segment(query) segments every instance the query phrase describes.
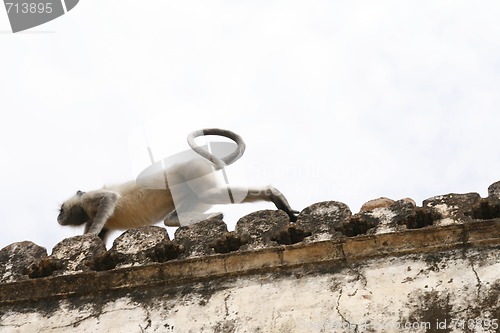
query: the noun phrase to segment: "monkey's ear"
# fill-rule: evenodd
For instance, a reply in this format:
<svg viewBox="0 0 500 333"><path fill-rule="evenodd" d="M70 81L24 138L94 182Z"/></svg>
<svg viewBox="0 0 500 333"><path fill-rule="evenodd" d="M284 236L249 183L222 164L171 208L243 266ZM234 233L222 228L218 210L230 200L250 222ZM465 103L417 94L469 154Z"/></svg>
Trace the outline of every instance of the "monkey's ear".
<svg viewBox="0 0 500 333"><path fill-rule="evenodd" d="M84 192L79 190L75 193L79 196L81 196L86 193Z"/></svg>

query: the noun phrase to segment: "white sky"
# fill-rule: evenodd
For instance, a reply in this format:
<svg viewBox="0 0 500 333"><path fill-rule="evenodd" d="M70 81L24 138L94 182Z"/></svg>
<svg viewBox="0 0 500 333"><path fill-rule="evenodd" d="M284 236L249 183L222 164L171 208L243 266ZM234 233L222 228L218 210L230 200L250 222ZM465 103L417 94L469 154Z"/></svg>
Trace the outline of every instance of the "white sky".
<svg viewBox="0 0 500 333"><path fill-rule="evenodd" d="M500 110L500 1L487 1L173 1L83 0L67 15L23 33L11 34L6 12L0 9L0 200L0 249L16 241L30 240L49 249L66 237L81 234L82 230L59 226L56 221L59 204L77 190L93 190L105 184L133 179L148 163L144 128L148 130L149 142L157 159L188 149L185 136L194 129L219 126L239 133L247 142L247 151L238 164L245 169L249 185L274 184L298 211L315 202L334 200L347 203L355 214L365 201L382 196L398 199L411 196L420 205L422 200L438 194L476 192L486 197L488 185L500 179L499 129ZM262 203L224 209L230 230L240 216L259 209L272 209L274 205Z"/></svg>

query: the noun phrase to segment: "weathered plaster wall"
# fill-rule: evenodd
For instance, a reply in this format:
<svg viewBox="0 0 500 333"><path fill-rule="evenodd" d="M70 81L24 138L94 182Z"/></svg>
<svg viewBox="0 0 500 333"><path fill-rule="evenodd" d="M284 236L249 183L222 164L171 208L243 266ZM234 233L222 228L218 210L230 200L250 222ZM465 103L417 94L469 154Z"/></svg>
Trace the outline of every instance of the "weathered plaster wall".
<svg viewBox="0 0 500 333"><path fill-rule="evenodd" d="M46 250L28 242L12 244L0 251L0 332L284 332L499 332L500 310L500 185L496 183L489 187L489 196L483 199L477 194L451 194L427 199L420 208L410 199L396 201L382 199L369 202L354 216L344 204L337 202L318 203L302 211L296 224L290 224L282 212L268 211L256 212L241 219L234 232L229 232L221 220L211 220L186 228L179 228L172 242L162 228L152 227L130 230L119 237L108 252L99 239L91 236L80 236L67 239L58 244L48 257Z"/></svg>
<svg viewBox="0 0 500 333"><path fill-rule="evenodd" d="M322 266L320 271L301 268L284 272L266 273L182 284L177 286L159 286L94 296L76 297L65 300L39 301L35 304L15 306L2 315L1 332L257 332L377 332L386 331L427 332L426 327L436 328L445 321L456 328L448 330L433 330L443 332L497 332L487 320L499 318L500 310L498 293L500 264L492 251L454 250L439 256L427 253L400 257L380 258L352 264L340 263ZM485 329L463 330L461 320L474 320L474 326L479 318L479 325ZM423 329L410 330L393 329L398 324L415 325Z"/></svg>

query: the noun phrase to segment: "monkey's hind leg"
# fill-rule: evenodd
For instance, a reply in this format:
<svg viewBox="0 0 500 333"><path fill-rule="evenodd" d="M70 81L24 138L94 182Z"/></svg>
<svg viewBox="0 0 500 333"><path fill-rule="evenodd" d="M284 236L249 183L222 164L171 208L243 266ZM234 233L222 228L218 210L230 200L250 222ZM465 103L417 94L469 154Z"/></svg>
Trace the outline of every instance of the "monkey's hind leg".
<svg viewBox="0 0 500 333"><path fill-rule="evenodd" d="M174 211L170 213L165 217L164 222L165 225L171 227L178 227L181 225L176 211L174 209Z"/></svg>
<svg viewBox="0 0 500 333"><path fill-rule="evenodd" d="M298 211L292 209L285 197L281 192L272 186L268 186L260 188L231 187L227 186L220 186L204 192L203 194L199 195L201 201L208 204L228 204L228 193L230 193L232 197L238 198L242 198L242 200L238 202L231 202L234 203L246 203L251 202L266 201L274 203L277 208L284 211L289 217L291 222L295 222L299 213Z"/></svg>
<svg viewBox="0 0 500 333"><path fill-rule="evenodd" d="M223 215L219 212L213 213L204 213L212 206L201 201L200 201L199 197L193 193L188 194L179 202L175 202L175 210L171 212L165 217L164 222L166 226L185 226L193 224L212 218L217 217L222 219Z"/></svg>

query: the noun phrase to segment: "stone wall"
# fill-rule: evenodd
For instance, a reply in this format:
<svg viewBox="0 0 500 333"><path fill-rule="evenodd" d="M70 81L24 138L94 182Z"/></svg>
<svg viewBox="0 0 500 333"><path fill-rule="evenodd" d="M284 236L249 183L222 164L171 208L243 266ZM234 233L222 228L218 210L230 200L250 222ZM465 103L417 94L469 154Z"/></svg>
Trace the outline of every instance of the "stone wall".
<svg viewBox="0 0 500 333"><path fill-rule="evenodd" d="M216 218L187 227L178 228L172 241L162 227L148 227L129 230L116 239L109 251L98 237L88 235L69 238L57 244L49 256L46 250L30 242L15 243L0 250L0 332L328 332L498 332L500 317L500 182L489 187L489 196L483 199L477 193L444 195L431 198L418 207L411 199L393 200L383 198L367 202L354 216L345 204L333 201L314 204L301 212L296 223L290 223L286 215L279 211L259 211L241 218L234 231L228 232L225 222Z"/></svg>

